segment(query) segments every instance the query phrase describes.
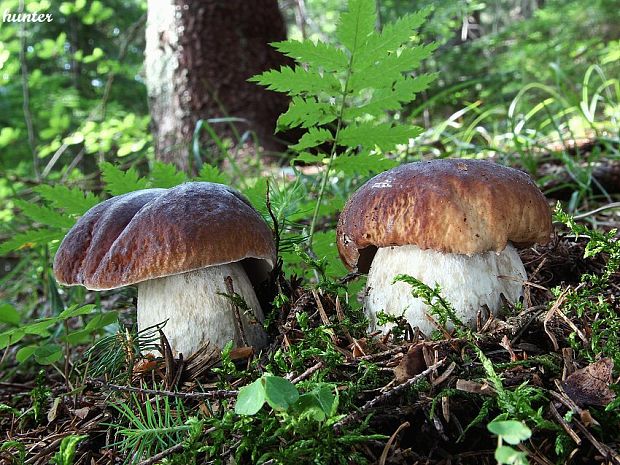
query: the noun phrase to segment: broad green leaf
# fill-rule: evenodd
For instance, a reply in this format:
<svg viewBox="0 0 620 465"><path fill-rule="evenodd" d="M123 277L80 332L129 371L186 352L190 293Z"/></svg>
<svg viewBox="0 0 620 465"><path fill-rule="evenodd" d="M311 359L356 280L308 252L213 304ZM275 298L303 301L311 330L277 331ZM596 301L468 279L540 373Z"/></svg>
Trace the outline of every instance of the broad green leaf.
<svg viewBox="0 0 620 465"><path fill-rule="evenodd" d="M91 314L96 305L90 304L82 306L79 306L79 304L75 304L61 312L58 316L59 319L66 319L82 315Z"/></svg>
<svg viewBox="0 0 620 465"><path fill-rule="evenodd" d="M21 328L26 334L31 334L45 337L49 335L48 328L49 328L60 321L58 318L45 318L38 321L25 325Z"/></svg>
<svg viewBox="0 0 620 465"><path fill-rule="evenodd" d="M89 332L93 332L112 324L116 323L118 319L118 312L110 311L111 312L100 313L95 315L87 324L84 329Z"/></svg>
<svg viewBox="0 0 620 465"><path fill-rule="evenodd" d="M5 323L14 326L19 325L21 318L20 314L11 304L5 303L0 305L0 323Z"/></svg>
<svg viewBox="0 0 620 465"><path fill-rule="evenodd" d="M268 403L274 410L285 411L298 400L299 394L295 386L289 381L279 376L265 375L262 379L264 386L265 398Z"/></svg>
<svg viewBox="0 0 620 465"><path fill-rule="evenodd" d="M397 144L407 144L411 138L415 138L422 132L421 128L414 126L404 126L406 125L393 126L389 123L375 125L364 123L363 124L348 126L341 130L339 136L339 142L350 147L354 147L360 145L367 149L371 149L376 146L386 152L394 149Z"/></svg>
<svg viewBox="0 0 620 465"><path fill-rule="evenodd" d="M21 328L16 328L0 333L0 349L3 349L20 341L26 335L25 331Z"/></svg>
<svg viewBox="0 0 620 465"><path fill-rule="evenodd" d="M325 72L330 72L345 69L348 63L348 58L343 51L331 45L321 42L314 43L310 40L301 41L289 40L288 41L278 42L270 44L275 48L282 53L296 60L300 63L306 63L317 69L321 69Z"/></svg>
<svg viewBox="0 0 620 465"><path fill-rule="evenodd" d="M30 346L25 346L19 349L16 354L16 360L20 363L22 363L29 359L35 352L38 348L40 346L36 345L28 345Z"/></svg>
<svg viewBox="0 0 620 465"><path fill-rule="evenodd" d="M502 437L503 440L512 445L515 445L530 438L532 433L529 427L520 421L512 420L508 420L504 421L493 421L487 425L487 429L491 432Z"/></svg>
<svg viewBox="0 0 620 465"><path fill-rule="evenodd" d="M22 210L22 213L35 222L48 226L66 229L71 228L75 222L75 220L68 216L50 208L38 205L34 203L28 202L18 199L14 201L16 206Z"/></svg>
<svg viewBox="0 0 620 465"><path fill-rule="evenodd" d="M54 344L47 344L38 347L34 352L34 357L37 363L44 365L48 365L58 361L62 358L62 347L58 345Z"/></svg>
<svg viewBox="0 0 620 465"><path fill-rule="evenodd" d="M170 188L187 181L187 176L184 172L178 171L174 165L161 162L162 161L155 161L150 173L150 187L161 188Z"/></svg>
<svg viewBox="0 0 620 465"><path fill-rule="evenodd" d="M267 179L263 178L259 178L252 187L249 187L242 190L243 195L247 198L254 207L266 217L268 214L266 204Z"/></svg>
<svg viewBox="0 0 620 465"><path fill-rule="evenodd" d="M314 234L312 246L314 252L319 259L326 257L327 259L327 265L326 272L328 276L337 277L343 276L347 274L347 270L339 258L336 243L336 234L334 229L326 231L319 231Z"/></svg>
<svg viewBox="0 0 620 465"><path fill-rule="evenodd" d="M49 201L54 208L61 209L71 215L81 216L92 207L98 204L101 200L91 192L86 192L82 189L76 188L71 189L63 185L57 185L53 186L45 185L41 185L33 189L42 196L45 200Z"/></svg>
<svg viewBox="0 0 620 465"><path fill-rule="evenodd" d="M100 167L105 184L105 190L109 193L114 196L120 195L138 190L144 189L148 187L148 183L146 179L140 178L135 168L130 168L124 171L108 162L102 162Z"/></svg>
<svg viewBox="0 0 620 465"><path fill-rule="evenodd" d="M496 449L494 456L498 464L503 465L528 465L527 454L516 450L511 447L507 446L501 446Z"/></svg>
<svg viewBox="0 0 620 465"><path fill-rule="evenodd" d="M341 43L354 53L363 47L369 39L372 34L376 34L375 25L377 21L376 12L376 5L374 0L349 0L348 5L348 11L341 14L337 31L337 36Z"/></svg>
<svg viewBox="0 0 620 465"><path fill-rule="evenodd" d="M310 148L315 147L322 144L326 142L331 142L333 139L333 135L328 129L312 127L301 138L297 144L291 146L290 148L298 152Z"/></svg>
<svg viewBox="0 0 620 465"><path fill-rule="evenodd" d="M262 407L266 399L265 390L261 379L258 379L250 384L239 389L237 400L235 406L235 413L242 415L255 415Z"/></svg>

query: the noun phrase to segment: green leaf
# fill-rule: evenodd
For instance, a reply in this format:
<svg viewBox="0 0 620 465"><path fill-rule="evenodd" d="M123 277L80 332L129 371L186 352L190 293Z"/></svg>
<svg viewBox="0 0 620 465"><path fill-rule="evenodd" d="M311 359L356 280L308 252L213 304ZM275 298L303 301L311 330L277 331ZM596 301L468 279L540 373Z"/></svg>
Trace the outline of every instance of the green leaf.
<svg viewBox="0 0 620 465"><path fill-rule="evenodd" d="M19 363L23 363L31 357L39 347L38 345L28 345L30 346L25 346L19 349L16 354L16 359Z"/></svg>
<svg viewBox="0 0 620 465"><path fill-rule="evenodd" d="M306 149L318 146L326 142L331 142L333 139L333 135L328 129L312 127L303 135L297 144L291 146L290 148L294 150L299 152Z"/></svg>
<svg viewBox="0 0 620 465"><path fill-rule="evenodd" d="M216 167L208 164L203 164L201 168L198 176L195 180L201 181L218 183L223 184L229 184L230 182L229 178Z"/></svg>
<svg viewBox="0 0 620 465"><path fill-rule="evenodd" d="M44 365L48 365L54 363L58 361L62 358L62 347L58 345L54 344L47 344L38 347L34 352L34 357L37 363Z"/></svg>
<svg viewBox="0 0 620 465"><path fill-rule="evenodd" d="M295 403L294 408L298 415L309 417L316 421L323 421L327 418L333 416L335 413L334 405L337 404L337 399L334 393L334 388L328 385L322 384L311 391L300 396L297 402Z"/></svg>
<svg viewBox="0 0 620 465"><path fill-rule="evenodd" d="M48 328L59 322L59 318L45 318L29 324L22 327L22 329L26 334L30 334L45 337L49 336Z"/></svg>
<svg viewBox="0 0 620 465"><path fill-rule="evenodd" d="M386 171L398 165L397 160L388 159L381 155L372 155L367 152L363 152L359 154L352 154L342 155L334 160L332 164L332 169L336 171L342 171L345 176L358 176L367 177L372 174Z"/></svg>
<svg viewBox="0 0 620 465"><path fill-rule="evenodd" d="M21 320L21 315L11 304L5 303L0 305L0 323L5 323L10 325L15 326L19 324Z"/></svg>
<svg viewBox="0 0 620 465"><path fill-rule="evenodd" d="M515 445L530 438L532 433L529 427L520 421L512 420L508 420L504 421L493 421L487 425L487 429L491 432L499 436L505 441L511 445Z"/></svg>
<svg viewBox="0 0 620 465"><path fill-rule="evenodd" d="M101 199L96 196L91 192L84 192L84 190L77 188L71 189L63 185L56 185L54 186L44 185L33 188L38 193L55 208L64 210L67 214L81 216L91 208L100 203Z"/></svg>
<svg viewBox="0 0 620 465"><path fill-rule="evenodd" d="M292 160L293 163L297 162L301 163L323 165L328 157L324 154L313 154L306 152L301 152L297 157Z"/></svg>
<svg viewBox="0 0 620 465"><path fill-rule="evenodd" d="M289 381L282 377L269 375L264 375L262 379L265 393L265 398L268 403L274 410L285 411L299 399L299 393L296 387Z"/></svg>
<svg viewBox="0 0 620 465"><path fill-rule="evenodd" d="M0 349L3 349L20 341L25 335L25 331L21 328L16 328L0 333Z"/></svg>
<svg viewBox="0 0 620 465"><path fill-rule="evenodd" d="M14 201L17 207L21 209L26 216L35 222L54 227L68 229L72 227L75 222L75 220L67 215L61 214L53 209L18 199Z"/></svg>
<svg viewBox="0 0 620 465"><path fill-rule="evenodd" d="M282 53L296 60L300 63L305 63L315 68L320 69L326 72L339 71L346 67L348 63L348 59L344 52L331 45L321 42L314 43L310 40L301 41L289 40L287 41L277 42L270 44L275 48Z"/></svg>
<svg viewBox="0 0 620 465"><path fill-rule="evenodd" d="M74 461L75 452L79 443L80 442L88 437L88 435L68 435L62 439L59 450L52 459L52 463L59 465L73 465Z"/></svg>
<svg viewBox="0 0 620 465"><path fill-rule="evenodd" d="M360 125L348 126L341 130L339 136L339 143L352 147L359 145L370 150L376 146L385 151L390 151L398 144L407 144L410 138L415 138L422 132L421 128L414 126L404 126L406 125L393 126L389 123L375 125L368 123L358 124Z"/></svg>
<svg viewBox="0 0 620 465"><path fill-rule="evenodd" d="M375 57L387 54L389 52L395 52L397 49L410 40L415 31L423 24L425 19L431 12L431 8L427 8L412 14L408 14L385 26L380 34L373 34L369 39L365 47L359 53L356 57L356 65L361 66L370 64Z"/></svg>
<svg viewBox="0 0 620 465"><path fill-rule="evenodd" d="M107 326L116 323L118 319L118 312L112 311L111 312L101 313L95 315L87 324L84 329L88 332L94 332Z"/></svg>
<svg viewBox="0 0 620 465"><path fill-rule="evenodd" d="M130 168L124 171L108 162L102 162L100 167L105 184L105 190L113 196L121 195L130 192L147 188L148 184L146 179L140 178L135 168Z"/></svg>
<svg viewBox="0 0 620 465"><path fill-rule="evenodd" d="M377 21L375 0L349 0L348 5L348 12L341 14L337 31L337 36L341 43L354 53L366 44L372 34L376 34L375 25Z"/></svg>
<svg viewBox="0 0 620 465"><path fill-rule="evenodd" d="M527 454L516 450L511 447L507 446L499 446L496 450L494 455L497 462L502 465L528 465Z"/></svg>
<svg viewBox="0 0 620 465"><path fill-rule="evenodd" d="M150 173L150 187L161 188L170 188L187 181L187 175L183 172L178 171L174 165L161 162L162 161L155 161Z"/></svg>
<svg viewBox="0 0 620 465"><path fill-rule="evenodd" d="M95 304L90 304L82 306L79 306L79 304L75 304L61 312L58 316L59 319L67 319L78 316L92 313L93 309L95 308Z"/></svg>
<svg viewBox="0 0 620 465"><path fill-rule="evenodd" d="M336 106L329 103L317 102L315 98L310 98L306 99L299 97L293 97L286 112L280 116L277 122L278 130L300 126L306 128L314 126L321 125L331 122L337 118L337 111Z"/></svg>
<svg viewBox="0 0 620 465"><path fill-rule="evenodd" d="M268 215L267 209L265 204L266 202L267 179L263 178L259 178L252 187L249 187L242 190L243 195L247 198L254 207L255 208L264 215Z"/></svg>
<svg viewBox="0 0 620 465"><path fill-rule="evenodd" d="M64 232L59 230L49 229L34 229L14 236L6 241L0 244L0 256L4 255L10 251L30 248L48 243L54 240L61 240L64 236Z"/></svg>
<svg viewBox="0 0 620 465"><path fill-rule="evenodd" d="M322 92L329 94L336 93L341 91L341 83L332 73L322 73L312 70L307 70L298 66L293 69L287 66L283 66L278 70L270 70L249 79L249 81L257 83L273 91L285 93L289 95L301 95L309 93L318 94Z"/></svg>
<svg viewBox="0 0 620 465"><path fill-rule="evenodd" d="M255 415L262 407L266 399L265 389L262 382L262 379L257 379L252 383L239 389L237 400L235 406L235 413L242 415Z"/></svg>

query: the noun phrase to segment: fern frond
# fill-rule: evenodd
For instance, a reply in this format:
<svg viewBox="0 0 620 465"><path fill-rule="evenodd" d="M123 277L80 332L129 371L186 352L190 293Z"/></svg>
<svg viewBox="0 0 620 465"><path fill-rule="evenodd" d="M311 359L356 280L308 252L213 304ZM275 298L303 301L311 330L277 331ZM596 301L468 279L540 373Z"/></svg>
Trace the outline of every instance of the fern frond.
<svg viewBox="0 0 620 465"><path fill-rule="evenodd" d="M306 149L315 147L324 143L333 141L333 137L332 133L328 129L322 128L311 127L308 132L303 135L297 144L291 146L291 149L298 151L306 150Z"/></svg>
<svg viewBox="0 0 620 465"><path fill-rule="evenodd" d="M108 162L104 162L99 166L102 172L102 176L105 182L105 190L110 194L114 196L119 195L138 190L148 188L148 181L144 178L140 178L135 168L131 168L125 171L123 171L119 168Z"/></svg>
<svg viewBox="0 0 620 465"><path fill-rule="evenodd" d="M353 176L357 175L366 177L370 175L388 170L396 166L398 162L392 159L388 159L381 155L373 155L366 153L342 155L334 160L332 164L332 169L336 171L340 171L346 176Z"/></svg>
<svg viewBox="0 0 620 465"><path fill-rule="evenodd" d="M292 128L300 126L306 128L319 125L323 125L333 121L337 118L337 111L335 106L329 103L317 102L315 98L311 97L307 99L299 97L293 97L288 109L285 113L280 116L277 122L278 130L282 130L288 128Z"/></svg>
<svg viewBox="0 0 620 465"><path fill-rule="evenodd" d="M54 240L61 240L64 236L65 230L47 228L35 229L15 235L10 239L0 244L0 256L4 255L11 251L30 248L48 243Z"/></svg>
<svg viewBox="0 0 620 465"><path fill-rule="evenodd" d="M57 228L69 228L74 225L74 221L70 216L62 214L57 211L47 207L38 205L28 202L22 200L16 199L15 204L22 212L25 215L32 220L37 223Z"/></svg>
<svg viewBox="0 0 620 465"><path fill-rule="evenodd" d="M230 184L230 179L216 167L205 163L201 168L198 176L196 179L197 181L201 181L217 183L224 184Z"/></svg>
<svg viewBox="0 0 620 465"><path fill-rule="evenodd" d="M375 26L377 21L376 10L376 5L374 0L350 0L348 4L348 10L340 15L340 20L337 29L337 36L340 41L353 55L367 43L371 35L375 33Z"/></svg>
<svg viewBox="0 0 620 465"><path fill-rule="evenodd" d="M343 51L331 45L321 42L314 43L310 40L300 41L289 40L270 44L280 52L300 63L306 64L314 68L323 70L325 72L339 71L347 66L348 58Z"/></svg>
<svg viewBox="0 0 620 465"><path fill-rule="evenodd" d="M422 132L421 128L414 126L394 126L388 123L374 125L371 123L361 123L363 124L347 126L340 131L340 141L344 144L348 146L354 147L358 145L368 149L372 149L376 146L385 152L394 149L395 145L400 144L407 143L410 138L416 137Z"/></svg>
<svg viewBox="0 0 620 465"><path fill-rule="evenodd" d="M267 71L260 75L249 78L250 81L255 82L266 87L270 90L285 93L292 96L294 95L319 94L324 92L330 95L341 91L341 84L339 80L335 78L333 74L327 73L321 73L311 69L307 70L299 66L292 68L283 65L279 70L273 70Z"/></svg>
<svg viewBox="0 0 620 465"><path fill-rule="evenodd" d="M373 34L369 39L365 47L360 52L355 62L358 67L363 67L368 65L379 56L394 52L404 44L411 40L414 31L420 27L431 11L430 7L422 10L412 14L405 15L394 22L386 25L380 34Z"/></svg>
<svg viewBox="0 0 620 465"><path fill-rule="evenodd" d="M102 200L91 192L85 192L78 188L71 189L63 185L57 185L53 186L47 185L41 185L34 188L34 190L50 203L52 207L63 210L70 215L80 216Z"/></svg>
<svg viewBox="0 0 620 465"><path fill-rule="evenodd" d="M187 181L187 176L184 172L178 171L174 165L159 161L155 161L151 170L150 177L150 187L163 188L170 188Z"/></svg>

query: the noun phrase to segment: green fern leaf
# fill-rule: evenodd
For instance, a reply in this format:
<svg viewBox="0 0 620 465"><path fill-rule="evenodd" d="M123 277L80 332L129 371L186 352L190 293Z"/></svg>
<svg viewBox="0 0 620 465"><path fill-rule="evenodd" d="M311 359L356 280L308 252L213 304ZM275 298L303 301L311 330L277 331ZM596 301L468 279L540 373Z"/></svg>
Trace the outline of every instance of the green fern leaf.
<svg viewBox="0 0 620 465"><path fill-rule="evenodd" d="M217 183L224 184L230 184L230 179L216 167L205 163L202 166L198 176L196 179L197 181L201 181Z"/></svg>
<svg viewBox="0 0 620 465"><path fill-rule="evenodd" d="M291 146L291 149L298 151L304 150L310 148L315 147L324 143L333 141L333 136L331 132L327 129L321 128L311 127L308 132L303 135L297 144Z"/></svg>
<svg viewBox="0 0 620 465"><path fill-rule="evenodd" d="M335 120L337 117L337 111L335 106L328 103L319 103L313 98L306 99L299 97L293 97L293 98L286 113L282 114L279 118L277 124L279 130L301 126L301 127L306 128L319 125L323 125Z"/></svg>
<svg viewBox="0 0 620 465"><path fill-rule="evenodd" d="M342 171L345 176L358 176L367 177L370 175L388 170L398 165L397 161L386 158L381 155L372 155L366 152L364 153L343 155L335 159L332 164L332 168L336 171Z"/></svg>
<svg viewBox="0 0 620 465"><path fill-rule="evenodd" d="M337 30L337 36L341 43L349 49L352 53L356 52L366 44L372 34L376 34L375 29L375 25L377 21L375 0L350 0L348 4L348 11L341 14L339 24Z"/></svg>
<svg viewBox="0 0 620 465"><path fill-rule="evenodd" d="M326 159L326 155L322 154L313 154L306 152L301 152L296 158L292 160L294 164L295 163L301 163L310 164L314 165L323 164Z"/></svg>
<svg viewBox="0 0 620 465"><path fill-rule="evenodd" d="M170 188L187 181L187 176L184 172L179 172L174 165L165 163L156 160L151 170L150 177L150 187L163 188Z"/></svg>
<svg viewBox="0 0 620 465"><path fill-rule="evenodd" d="M405 49L398 53L393 53L382 59L362 69L354 71L351 77L350 88L357 91L369 88L384 87L394 81L403 78L402 74L414 68L418 67L422 60L428 58L438 45L434 44L426 44L426 45Z"/></svg>
<svg viewBox="0 0 620 465"><path fill-rule="evenodd" d="M294 59L298 62L307 64L314 68L323 70L325 72L339 71L347 67L348 59L345 53L341 50L331 45L321 42L315 43L309 40L299 41L290 40L270 44L279 51L289 57Z"/></svg>
<svg viewBox="0 0 620 465"><path fill-rule="evenodd" d="M138 190L148 188L148 181L144 178L140 178L135 168L131 168L125 171L124 171L108 162L102 162L100 167L105 184L105 190L109 193L114 196L120 195Z"/></svg>
<svg viewBox="0 0 620 465"><path fill-rule="evenodd" d="M422 132L421 128L413 126L393 126L387 123L376 125L369 123L364 123L357 125L352 125L342 129L340 132L340 142L348 146L353 147L360 145L365 148L371 149L377 146L383 151L388 151L394 149L395 145L408 143L409 139L417 137Z"/></svg>
<svg viewBox="0 0 620 465"><path fill-rule="evenodd" d="M29 218L35 222L48 226L64 229L71 228L75 222L73 218L69 216L47 207L38 205L32 203L17 199L14 204Z"/></svg>
<svg viewBox="0 0 620 465"><path fill-rule="evenodd" d="M250 202L261 214L267 220L269 216L266 203L267 180L264 178L259 178L253 186L247 188L242 190L242 192L244 195Z"/></svg>
<svg viewBox="0 0 620 465"><path fill-rule="evenodd" d="M80 216L94 206L102 200L91 192L85 192L78 188L71 189L63 185L57 185L53 186L47 185L41 185L34 188L34 190L50 203L53 208L64 210L68 215Z"/></svg>
<svg viewBox="0 0 620 465"><path fill-rule="evenodd" d="M279 71L275 70L267 71L260 75L252 77L249 80L264 86L271 90L284 93L291 95L319 94L323 91L329 95L341 91L341 84L339 80L335 78L333 74L325 73L320 74L318 71L310 70L306 70L301 67L290 68L284 65Z"/></svg>
<svg viewBox="0 0 620 465"><path fill-rule="evenodd" d="M423 23L431 11L430 7L415 13L406 15L393 22L386 25L380 34L374 34L370 37L366 45L357 56L355 63L357 67L364 67L369 65L379 56L394 52L404 44L410 41L414 31L418 29Z"/></svg>
<svg viewBox="0 0 620 465"><path fill-rule="evenodd" d="M346 108L343 114L344 119L349 120L368 115L382 115L386 111L393 111L401 109L403 103L408 103L414 101L416 94L428 88L431 82L436 79L437 73L426 74L412 78L409 77L399 80L386 88L382 88L374 89L372 98L366 104L354 107Z"/></svg>
<svg viewBox="0 0 620 465"><path fill-rule="evenodd" d="M29 248L48 243L54 240L61 240L64 236L64 231L57 229L35 229L15 235L10 239L0 244L0 256L4 255L11 251Z"/></svg>

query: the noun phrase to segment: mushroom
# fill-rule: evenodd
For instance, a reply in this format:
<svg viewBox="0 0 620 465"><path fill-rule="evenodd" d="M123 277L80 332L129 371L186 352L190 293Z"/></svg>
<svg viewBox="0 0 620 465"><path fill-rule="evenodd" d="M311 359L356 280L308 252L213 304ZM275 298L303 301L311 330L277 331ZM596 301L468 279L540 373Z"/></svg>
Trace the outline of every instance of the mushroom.
<svg viewBox="0 0 620 465"><path fill-rule="evenodd" d="M396 316L404 315L408 322L428 335L436 326L421 299L412 297L411 286L403 282L392 283L396 275L407 274L432 287L439 284L446 300L452 304L459 319L470 327L474 327L479 309L485 306L495 315L502 305L501 294L512 304L521 298L526 272L515 248L548 242L552 229L549 207L543 195L526 173L487 161L462 159L439 159L402 165L378 175L367 182L348 200L340 216L337 229L337 244L340 256L348 269L368 274L365 302L365 309L370 321L370 330L390 328L392 324L382 326L377 323L377 313L381 311Z"/></svg>
<svg viewBox="0 0 620 465"><path fill-rule="evenodd" d="M65 236L55 256L54 271L57 281L65 285L82 285L91 290L108 290L138 284L137 318L139 330L167 321L163 330L174 353L189 356L208 342L221 348L232 339L239 346L243 341L242 332L250 345L259 348L266 344L267 337L262 327L263 313L253 287L265 279L276 263L276 252L271 230L259 214L240 193L224 185L205 182L190 182L168 189L146 189L110 198L90 209ZM230 275L234 291L244 298L252 312L240 312L239 318L233 314L231 303L223 294L229 294L225 281Z"/></svg>

